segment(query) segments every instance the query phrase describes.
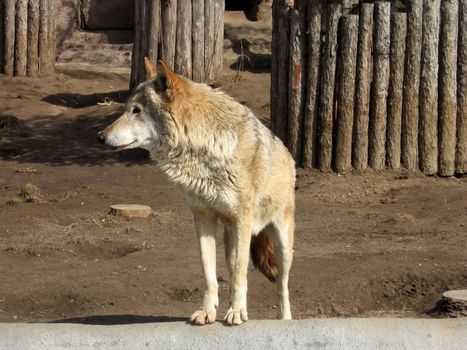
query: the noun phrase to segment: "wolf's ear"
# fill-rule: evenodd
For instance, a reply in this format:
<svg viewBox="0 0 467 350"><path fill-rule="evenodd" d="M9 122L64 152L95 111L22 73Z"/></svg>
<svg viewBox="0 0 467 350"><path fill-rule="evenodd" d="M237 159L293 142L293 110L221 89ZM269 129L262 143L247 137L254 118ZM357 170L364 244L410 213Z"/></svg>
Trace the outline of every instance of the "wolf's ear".
<svg viewBox="0 0 467 350"><path fill-rule="evenodd" d="M156 77L157 73L157 68L156 64L147 57L144 57L144 63L146 72L150 79L152 79Z"/></svg>
<svg viewBox="0 0 467 350"><path fill-rule="evenodd" d="M160 91L166 92L169 98L173 99L176 93L180 92L183 88L183 80L173 71L161 60L158 61L157 69L156 88Z"/></svg>

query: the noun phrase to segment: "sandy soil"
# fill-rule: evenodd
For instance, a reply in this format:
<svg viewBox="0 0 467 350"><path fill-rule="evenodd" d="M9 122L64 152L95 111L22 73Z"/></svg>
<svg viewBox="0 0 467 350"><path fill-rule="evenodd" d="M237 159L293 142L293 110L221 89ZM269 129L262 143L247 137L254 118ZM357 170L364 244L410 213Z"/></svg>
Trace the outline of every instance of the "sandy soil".
<svg viewBox="0 0 467 350"><path fill-rule="evenodd" d="M127 79L114 74L79 80L59 73L53 78L40 80L0 77L0 267L0 322L59 321L112 324L117 323L183 320L200 306L203 283L197 243L193 231L192 218L179 190L167 180L142 152L111 153L95 142L95 133L118 116L127 95ZM467 179L427 177L405 171L340 175L298 170L295 256L290 283L292 310L295 318L341 316L436 316L436 303L444 290L467 287ZM238 72L233 62L226 62L222 88L254 110L266 123L269 112L269 74L263 65L246 68L246 72ZM272 318L276 317L276 287L252 268L249 274L249 314L252 319ZM110 204L133 203L150 205L156 214L148 219L127 219L108 215ZM218 237L218 270L221 303L218 318L223 317L228 305L228 274L223 255L222 235ZM39 192L32 190L25 184L33 184ZM264 62L264 53L259 53L260 62Z"/></svg>

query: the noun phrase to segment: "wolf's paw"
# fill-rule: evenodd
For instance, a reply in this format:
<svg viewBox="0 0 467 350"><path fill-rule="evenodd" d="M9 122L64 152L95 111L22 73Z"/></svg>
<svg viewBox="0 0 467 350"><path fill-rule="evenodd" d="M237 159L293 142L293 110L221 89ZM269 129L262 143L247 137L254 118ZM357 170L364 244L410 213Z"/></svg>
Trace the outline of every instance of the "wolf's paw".
<svg viewBox="0 0 467 350"><path fill-rule="evenodd" d="M194 322L195 325L200 325L211 324L215 322L216 318L216 310L208 311L208 312L204 310L198 310L192 314L190 318L190 321Z"/></svg>
<svg viewBox="0 0 467 350"><path fill-rule="evenodd" d="M225 319L228 325L239 325L248 320L248 316L247 311L246 309L235 310L231 308L229 308L229 309L224 319Z"/></svg>

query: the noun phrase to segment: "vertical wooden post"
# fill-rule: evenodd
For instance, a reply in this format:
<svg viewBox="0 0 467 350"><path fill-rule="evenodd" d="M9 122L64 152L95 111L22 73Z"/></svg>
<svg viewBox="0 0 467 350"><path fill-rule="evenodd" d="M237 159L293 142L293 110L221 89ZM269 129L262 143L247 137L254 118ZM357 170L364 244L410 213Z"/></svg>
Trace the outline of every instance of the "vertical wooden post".
<svg viewBox="0 0 467 350"><path fill-rule="evenodd" d="M3 0L4 8L3 7L4 14L4 47L3 72L8 75L13 75L14 71L14 61L15 39L15 10L16 0Z"/></svg>
<svg viewBox="0 0 467 350"><path fill-rule="evenodd" d="M455 172L459 174L467 173L467 0L459 0L459 22L458 26L459 30L458 61L458 71L457 82L458 80L457 103L458 108L457 115L457 140L456 151Z"/></svg>
<svg viewBox="0 0 467 350"><path fill-rule="evenodd" d="M373 19L374 5L371 3L361 3L360 8L359 37L358 42L357 70L355 98L355 121L353 131L353 149L352 164L355 169L361 171L367 168L368 162L368 137L369 117L370 95L370 90L373 72L372 65L373 26Z"/></svg>
<svg viewBox="0 0 467 350"><path fill-rule="evenodd" d="M5 35L4 26L4 1L0 1L0 73L3 73L4 63L4 33Z"/></svg>
<svg viewBox="0 0 467 350"><path fill-rule="evenodd" d="M334 105L335 74L336 64L336 52L338 24L342 11L341 3L328 3L326 29L326 36L324 50L324 54L322 62L321 89L319 117L319 145L318 166L321 171L326 172L331 170L333 129Z"/></svg>
<svg viewBox="0 0 467 350"><path fill-rule="evenodd" d="M402 163L407 169L412 170L418 168L418 134L419 112L419 96L420 74L421 47L422 37L422 22L423 0L410 0L407 16L406 58L405 65L403 102L402 129L402 152L401 159Z"/></svg>
<svg viewBox="0 0 467 350"><path fill-rule="evenodd" d="M401 133L402 111L403 80L404 74L404 65L406 42L406 24L407 22L405 13L392 13L391 20L390 55L390 75L388 95L388 113L387 136L387 165L394 170L400 168L401 152Z"/></svg>
<svg viewBox="0 0 467 350"><path fill-rule="evenodd" d="M176 42L176 29L177 7L177 0L161 0L162 2L161 10L162 28L162 57L169 67L174 67L175 60Z"/></svg>
<svg viewBox="0 0 467 350"><path fill-rule="evenodd" d="M422 172L428 175L432 175L436 173L438 169L438 137L437 133L438 129L438 56L439 23L440 13L440 0L424 1L423 12L423 28L422 51L420 91L420 106L419 110L420 114L419 126L420 130L419 140L420 160L420 168Z"/></svg>
<svg viewBox="0 0 467 350"><path fill-rule="evenodd" d="M272 15L272 28L271 51L271 76L270 99L270 127L273 132L277 129L278 117L275 112L277 109L278 103L277 103L279 91L280 91L278 76L278 50L279 46L278 37L278 17L275 10L273 4Z"/></svg>
<svg viewBox="0 0 467 350"><path fill-rule="evenodd" d="M49 51L49 36L48 29L49 13L48 0L40 0L40 13L39 36L39 77L48 76L50 72L48 71L49 67L48 62L47 62L50 56Z"/></svg>
<svg viewBox="0 0 467 350"><path fill-rule="evenodd" d="M214 70L214 82L220 78L222 71L222 58L223 54L224 32L224 22L225 0L215 0L214 6L215 12L214 11L215 17L215 41L213 57L214 57L214 62L213 66Z"/></svg>
<svg viewBox="0 0 467 350"><path fill-rule="evenodd" d="M289 62L289 46L283 43L288 43L289 37L289 13L290 9L286 0L275 0L273 3L273 14L276 18L277 24L277 34L276 39L278 42L278 48L276 52L277 60L277 69L278 73L277 78L279 88L276 95L271 97L271 99L276 99L276 109L270 111L273 113L275 122L273 132L287 145L287 123L288 101L288 92Z"/></svg>
<svg viewBox="0 0 467 350"><path fill-rule="evenodd" d="M141 15L141 7L144 0L135 0L135 11L134 34L134 41L132 53L132 63L130 83L130 89L132 89L138 84L139 80L139 71L141 63L140 57L140 48L141 42L140 38L142 30Z"/></svg>
<svg viewBox="0 0 467 350"><path fill-rule="evenodd" d="M457 42L458 4L458 0L443 0L441 4L441 17L439 59L439 129L439 175L444 176L450 176L454 175L455 169L456 134L457 90L456 70L457 66Z"/></svg>
<svg viewBox="0 0 467 350"><path fill-rule="evenodd" d="M28 27L27 34L28 38L27 49L27 75L33 77L38 77L39 64L38 60L39 54L39 42L38 44L39 36L39 21L40 17L39 8L39 2L37 1L30 0L28 10Z"/></svg>
<svg viewBox="0 0 467 350"><path fill-rule="evenodd" d="M317 122L319 106L319 86L321 58L321 35L323 12L323 0L307 0L307 17L306 22L308 26L307 32L308 36L308 45L306 67L307 65L306 88L306 98L304 126L303 163L304 168L310 168L316 166L317 158Z"/></svg>
<svg viewBox="0 0 467 350"><path fill-rule="evenodd" d="M27 23L28 15L27 11L28 7L28 0L17 0L16 7L16 19L15 52L15 75L22 76L26 76L27 54Z"/></svg>
<svg viewBox="0 0 467 350"><path fill-rule="evenodd" d="M48 41L49 45L48 52L47 69L48 75L54 74L55 70L56 43L56 1L48 0L48 11L49 15L48 24L48 36L49 34Z"/></svg>
<svg viewBox="0 0 467 350"><path fill-rule="evenodd" d="M150 1L148 8L148 28L149 32L148 39L148 44L147 57L156 63L159 58L159 50L161 35L161 1ZM146 76L147 80L150 77Z"/></svg>
<svg viewBox="0 0 467 350"><path fill-rule="evenodd" d="M204 82L204 68L205 64L204 47L205 43L204 38L205 23L204 18L205 18L204 13L205 13L204 0L193 0L192 6L193 10L193 15L192 22L193 26L192 31L193 62L193 71L192 76L194 81L199 82Z"/></svg>
<svg viewBox="0 0 467 350"><path fill-rule="evenodd" d="M191 79L192 77L192 38L191 34L192 28L192 0L178 0L176 34L176 53L174 66L177 73L181 74Z"/></svg>
<svg viewBox="0 0 467 350"><path fill-rule="evenodd" d="M4 1L0 1L0 73L3 73L3 69L4 65L3 66L4 58L4 22L3 18L4 12Z"/></svg>
<svg viewBox="0 0 467 350"><path fill-rule="evenodd" d="M214 52L215 42L214 38L215 24L215 11L214 4L215 0L205 0L205 30L204 34L205 46L205 77L208 82L212 82L215 80L214 67Z"/></svg>
<svg viewBox="0 0 467 350"><path fill-rule="evenodd" d="M290 25L290 36L289 41L290 45L289 58L289 68L288 113L288 147L297 164L301 166L301 154L303 137L302 133L303 129L303 125L305 89L305 79L306 67L305 63L306 45L305 14L306 8L306 3L303 1L296 3L296 7L291 10Z"/></svg>
<svg viewBox="0 0 467 350"><path fill-rule="evenodd" d="M341 19L340 37L339 41L340 45L337 64L338 68L337 103L336 102L337 125L335 155L335 168L337 172L343 173L351 168L352 144L352 136L354 113L355 85L358 38L358 26L359 18L355 15L344 15Z"/></svg>
<svg viewBox="0 0 467 350"><path fill-rule="evenodd" d="M389 77L389 62L390 40L390 22L391 4L388 2L376 2L374 10L375 36L374 34L374 51L373 82L371 91L370 112L369 145L369 163L372 168L379 170L383 169L385 165L386 125L387 125L387 97Z"/></svg>

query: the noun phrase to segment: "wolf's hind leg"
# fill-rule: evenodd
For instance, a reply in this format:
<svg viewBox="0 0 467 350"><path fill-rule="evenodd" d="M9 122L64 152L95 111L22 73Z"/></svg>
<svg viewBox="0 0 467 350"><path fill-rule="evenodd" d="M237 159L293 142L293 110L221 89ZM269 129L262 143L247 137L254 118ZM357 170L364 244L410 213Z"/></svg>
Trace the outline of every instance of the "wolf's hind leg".
<svg viewBox="0 0 467 350"><path fill-rule="evenodd" d="M289 274L293 258L293 246L294 224L294 205L293 202L286 207L282 215L280 215L273 224L273 234L278 258L279 262L278 291L280 310L280 318L286 320L292 319L290 307L288 284Z"/></svg>
<svg viewBox="0 0 467 350"><path fill-rule="evenodd" d="M216 216L194 211L195 230L200 243L202 268L204 273L206 285L203 300L203 304L201 309L194 312L190 318L191 321L198 325L209 324L215 322L218 303L218 285L216 273L216 236L217 218Z"/></svg>

